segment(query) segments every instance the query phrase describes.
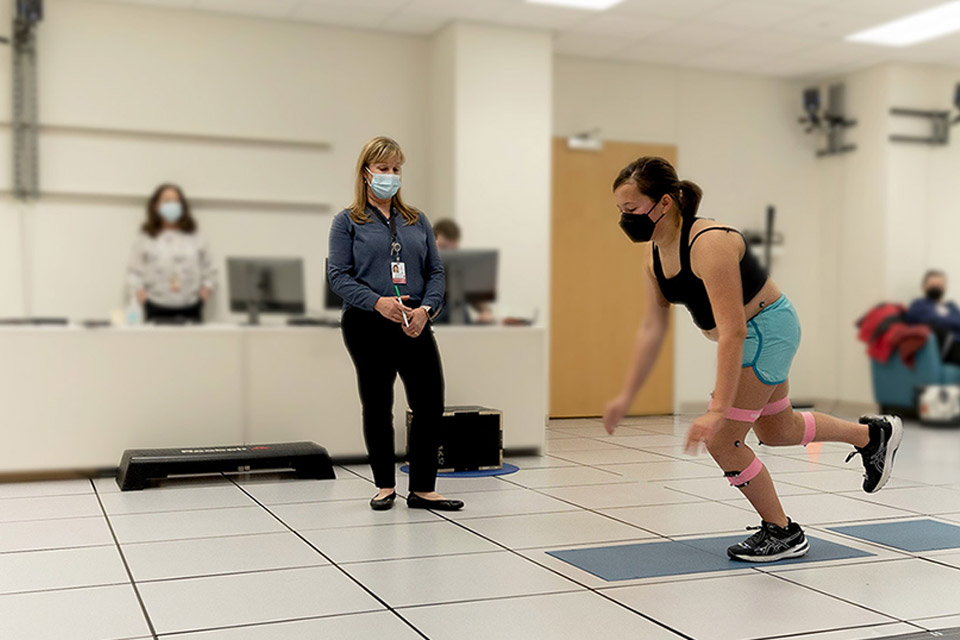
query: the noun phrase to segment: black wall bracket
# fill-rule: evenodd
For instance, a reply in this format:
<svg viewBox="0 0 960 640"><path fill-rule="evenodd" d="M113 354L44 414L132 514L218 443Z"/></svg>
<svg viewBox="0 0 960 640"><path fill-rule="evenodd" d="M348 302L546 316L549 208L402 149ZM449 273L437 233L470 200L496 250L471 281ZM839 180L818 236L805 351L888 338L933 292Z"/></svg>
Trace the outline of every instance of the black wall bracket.
<svg viewBox="0 0 960 640"><path fill-rule="evenodd" d="M903 108L890 108L890 114L894 116L928 119L931 129L931 135L927 137L896 134L891 134L889 138L891 142L926 144L934 146L943 146L948 144L950 128L957 121L951 122L951 111L926 110Z"/></svg>

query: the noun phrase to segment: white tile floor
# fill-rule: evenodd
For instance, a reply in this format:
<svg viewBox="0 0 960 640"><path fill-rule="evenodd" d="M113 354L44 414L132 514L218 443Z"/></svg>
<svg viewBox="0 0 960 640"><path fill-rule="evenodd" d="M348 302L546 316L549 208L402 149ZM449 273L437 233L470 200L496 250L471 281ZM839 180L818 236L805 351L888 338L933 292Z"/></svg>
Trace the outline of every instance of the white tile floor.
<svg viewBox="0 0 960 640"><path fill-rule="evenodd" d="M374 491L367 466L341 466L335 481L301 481L274 475L174 480L143 492L120 493L112 478L0 485L0 639L130 640L143 638L196 640L339 639L475 639L691 638L707 640L777 638L836 640L889 637L960 627L960 548L911 554L829 532L836 525L926 517L960 523L960 430L932 430L909 424L891 483L871 497L860 492L859 458L844 465L845 445L759 449L778 486L787 511L816 537L871 552L871 557L795 565L743 566L734 571L671 576L609 583L546 554L552 550L741 533L759 520L739 493L728 486L707 456L686 457L680 448L690 417L633 418L611 438L596 420L552 421L544 456L508 459L522 471L498 478L440 481L439 491L465 500L468 508L454 515L407 510L401 500L390 512L372 512L366 504ZM406 493L406 477L399 475L398 489Z"/></svg>

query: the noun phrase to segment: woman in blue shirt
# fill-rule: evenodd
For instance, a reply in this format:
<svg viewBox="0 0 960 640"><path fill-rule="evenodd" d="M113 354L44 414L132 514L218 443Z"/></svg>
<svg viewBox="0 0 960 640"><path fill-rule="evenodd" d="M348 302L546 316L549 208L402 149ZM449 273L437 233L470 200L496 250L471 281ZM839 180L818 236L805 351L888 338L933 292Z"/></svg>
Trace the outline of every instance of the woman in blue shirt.
<svg viewBox="0 0 960 640"><path fill-rule="evenodd" d="M463 507L462 501L447 499L435 492L437 465L438 431L444 408L444 382L439 352L430 323L431 315L441 308L444 292L444 272L430 223L424 214L403 202L400 192L401 170L405 158L397 141L379 136L366 144L357 163L354 204L334 217L329 238L328 276L332 290L345 301L341 325L345 344L356 367L363 414L363 433L378 493L369 503L374 510L390 510L396 497L393 413L395 379L400 374L413 415L409 441L410 484L407 507L457 511Z"/></svg>

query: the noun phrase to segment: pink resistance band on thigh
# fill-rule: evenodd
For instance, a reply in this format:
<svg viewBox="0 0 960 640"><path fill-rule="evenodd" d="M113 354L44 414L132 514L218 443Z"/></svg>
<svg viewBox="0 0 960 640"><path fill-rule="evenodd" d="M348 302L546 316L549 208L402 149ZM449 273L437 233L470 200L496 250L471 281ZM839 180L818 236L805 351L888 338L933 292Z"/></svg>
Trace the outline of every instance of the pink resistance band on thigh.
<svg viewBox="0 0 960 640"><path fill-rule="evenodd" d="M734 408L730 408L725 417L728 419L741 422L753 423L757 421L761 414L761 410L749 410ZM712 397L709 406L712 411L714 404Z"/></svg>
<svg viewBox="0 0 960 640"><path fill-rule="evenodd" d="M816 424L814 416L811 412L800 412L800 414L803 418L804 424L804 434L800 444L805 446L813 442L816 434Z"/></svg>
<svg viewBox="0 0 960 640"><path fill-rule="evenodd" d="M791 405L789 397L782 398L784 399L767 404L761 412L761 416L775 415L787 409Z"/></svg>
<svg viewBox="0 0 960 640"><path fill-rule="evenodd" d="M757 476L763 468L763 465L759 458L754 457L753 461L742 471L734 475L728 475L726 476L731 485L738 487L744 486L751 480Z"/></svg>

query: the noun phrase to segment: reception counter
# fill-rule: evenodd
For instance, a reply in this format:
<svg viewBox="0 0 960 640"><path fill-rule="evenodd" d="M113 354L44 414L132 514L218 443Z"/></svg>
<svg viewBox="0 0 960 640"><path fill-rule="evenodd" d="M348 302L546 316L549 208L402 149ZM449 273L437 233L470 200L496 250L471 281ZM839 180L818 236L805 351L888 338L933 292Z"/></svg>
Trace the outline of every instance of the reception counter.
<svg viewBox="0 0 960 640"><path fill-rule="evenodd" d="M0 448L0 473L86 470L116 467L124 448L186 447L309 440L324 446L336 460L365 457L355 373L338 329L327 327L247 327L210 325L199 327L150 327L89 329L78 327L0 327L0 429L5 447ZM444 366L447 405L475 404L503 410L504 446L507 451L538 451L542 447L548 407L547 346L544 329L525 327L443 327L435 328ZM403 452L406 399L398 380L394 415L397 452Z"/></svg>

